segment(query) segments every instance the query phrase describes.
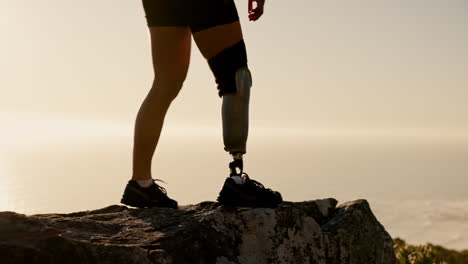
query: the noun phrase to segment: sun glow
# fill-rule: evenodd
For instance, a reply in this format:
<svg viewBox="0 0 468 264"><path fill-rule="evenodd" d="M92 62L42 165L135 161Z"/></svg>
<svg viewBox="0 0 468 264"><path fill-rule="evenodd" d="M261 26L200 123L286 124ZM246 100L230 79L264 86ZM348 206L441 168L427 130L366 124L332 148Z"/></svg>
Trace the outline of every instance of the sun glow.
<svg viewBox="0 0 468 264"><path fill-rule="evenodd" d="M0 131L0 144L3 150L9 147L30 146L40 144L52 144L74 139L96 137L121 136L128 136L131 132L131 124L108 121L84 120L76 120L72 119L56 118L45 115L41 115L36 113L22 114L15 113L10 115L0 113L0 123L2 127L2 131Z"/></svg>

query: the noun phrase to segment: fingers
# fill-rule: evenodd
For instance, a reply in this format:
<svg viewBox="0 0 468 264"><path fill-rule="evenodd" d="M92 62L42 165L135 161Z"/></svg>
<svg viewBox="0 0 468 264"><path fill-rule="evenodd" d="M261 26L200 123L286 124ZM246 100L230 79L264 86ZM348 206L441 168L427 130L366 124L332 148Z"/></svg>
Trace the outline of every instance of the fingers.
<svg viewBox="0 0 468 264"><path fill-rule="evenodd" d="M249 20L251 21L255 21L259 19L263 14L263 8L260 8L258 7L254 9L250 12L249 16Z"/></svg>
<svg viewBox="0 0 468 264"><path fill-rule="evenodd" d="M263 14L264 10L264 6L265 0L249 0L249 20L251 21L255 21L259 19ZM255 8L253 8L253 2L257 3Z"/></svg>

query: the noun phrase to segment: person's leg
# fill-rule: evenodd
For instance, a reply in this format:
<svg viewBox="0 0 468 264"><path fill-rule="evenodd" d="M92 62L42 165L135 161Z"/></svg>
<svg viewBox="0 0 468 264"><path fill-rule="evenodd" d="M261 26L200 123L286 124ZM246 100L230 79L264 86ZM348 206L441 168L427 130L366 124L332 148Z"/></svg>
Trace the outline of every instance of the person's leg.
<svg viewBox="0 0 468 264"><path fill-rule="evenodd" d="M218 85L219 94L223 99L222 108L223 134L225 149L233 156L234 161L229 164L231 174L226 179L217 199L222 205L265 207L275 207L283 201L280 193L266 188L259 182L251 179L243 171L242 155L246 153L246 146L249 122L248 117L250 94L250 90L252 83L251 75L247 65L247 58L246 49L234 1L230 0L219 1L215 0L204 0L201 2L196 0L191 27L195 41L202 54L206 58Z"/></svg>
<svg viewBox="0 0 468 264"><path fill-rule="evenodd" d="M214 26L200 31L193 34L196 44L203 55L209 63L210 67L213 71L218 84L219 94L223 97L222 108L223 136L225 150L240 160L242 155L246 153L246 145L248 134L248 115L251 81L250 71L247 66L247 56L241 28L239 20L231 23Z"/></svg>
<svg viewBox="0 0 468 264"><path fill-rule="evenodd" d="M243 40L243 36L241 26L239 21L234 22L215 26L192 33L198 48L205 59L209 60L227 48L232 46L237 43Z"/></svg>
<svg viewBox="0 0 468 264"><path fill-rule="evenodd" d="M136 119L134 137L133 160L133 180L147 180L152 178L151 169L152 158L159 139L166 113L171 103L175 98L179 92L185 79L188 69L190 57L191 41L191 32L189 27L150 27L153 62L155 78L152 87L141 106Z"/></svg>
<svg viewBox="0 0 468 264"><path fill-rule="evenodd" d="M252 83L251 75L247 65L247 58L246 49L242 34L241 26L239 20L231 23L214 26L193 34L197 45L201 52L207 60L215 76L218 85L219 95L223 98L222 107L223 138L224 144L224 149L230 153L235 160L228 165L231 171L230 176L240 183L243 170L243 161L242 157L246 152L246 145L248 136L249 118L249 110L250 90Z"/></svg>

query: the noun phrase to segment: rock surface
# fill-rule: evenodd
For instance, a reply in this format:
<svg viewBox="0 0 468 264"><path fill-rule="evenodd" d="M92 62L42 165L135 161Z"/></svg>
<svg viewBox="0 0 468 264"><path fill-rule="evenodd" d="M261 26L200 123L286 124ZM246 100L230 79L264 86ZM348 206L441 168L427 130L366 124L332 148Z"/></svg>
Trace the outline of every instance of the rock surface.
<svg viewBox="0 0 468 264"><path fill-rule="evenodd" d="M160 208L142 209L134 209L116 205L97 210L65 214L46 214L27 216L10 212L0 212L0 263L188 263L245 264L280 263L375 264L395 264L396 260L394 255L392 239L375 217L372 212L367 201L361 200L346 203L339 206L334 198L296 203L286 202L276 209L224 207L212 202L205 202L195 205L183 206L177 210Z"/></svg>

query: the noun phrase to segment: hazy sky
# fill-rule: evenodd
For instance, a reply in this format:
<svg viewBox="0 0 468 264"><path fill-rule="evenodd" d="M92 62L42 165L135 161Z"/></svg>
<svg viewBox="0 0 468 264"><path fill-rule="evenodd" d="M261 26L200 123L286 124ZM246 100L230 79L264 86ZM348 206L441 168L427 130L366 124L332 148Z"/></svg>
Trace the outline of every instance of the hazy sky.
<svg viewBox="0 0 468 264"><path fill-rule="evenodd" d="M257 22L247 22L246 0L237 1L249 54L249 62L254 78L251 109L251 121L264 126L309 128L380 129L414 128L462 134L468 131L468 0L388 0L384 1L368 0L340 1L318 0L303 0L289 1L267 0L264 18ZM15 113L33 112L55 117L85 120L93 119L132 122L152 80L152 73L148 31L145 22L141 1L91 0L74 1L70 0L0 0L0 112L13 118ZM218 126L220 122L220 103L212 75L204 59L193 44L191 66L184 88L170 110L167 121L171 123L198 124Z"/></svg>

